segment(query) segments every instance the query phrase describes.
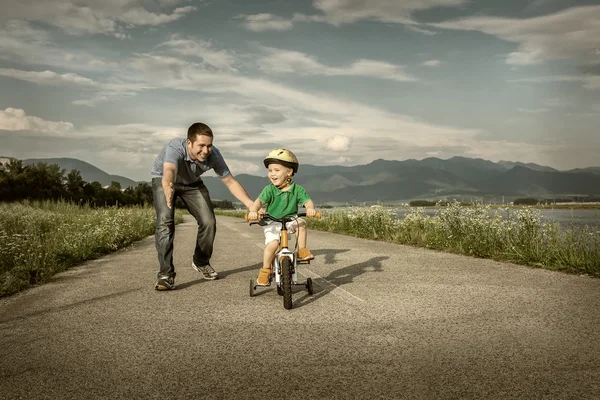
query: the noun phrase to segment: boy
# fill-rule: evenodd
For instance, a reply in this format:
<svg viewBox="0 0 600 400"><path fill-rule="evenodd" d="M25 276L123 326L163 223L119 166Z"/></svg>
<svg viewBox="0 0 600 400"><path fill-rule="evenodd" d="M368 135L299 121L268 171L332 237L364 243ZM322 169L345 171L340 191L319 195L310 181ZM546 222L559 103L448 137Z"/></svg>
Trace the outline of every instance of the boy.
<svg viewBox="0 0 600 400"><path fill-rule="evenodd" d="M299 163L295 155L287 149L275 149L268 154L263 162L268 171L268 177L271 184L266 186L250 208L249 219L255 221L258 217L257 211L267 203L267 213L276 218L281 218L296 215L298 211L298 205L304 206L308 217L315 216L315 206L303 187L294 183L291 178L298 170ZM271 223L264 227L265 239L265 247L263 259L263 266L260 270L257 280L257 285L264 286L269 284L272 262L279 246L279 235L281 228L281 224ZM306 247L307 235L306 222L299 218L292 222L288 223L287 227L291 234L298 229L298 260L311 260L315 258Z"/></svg>

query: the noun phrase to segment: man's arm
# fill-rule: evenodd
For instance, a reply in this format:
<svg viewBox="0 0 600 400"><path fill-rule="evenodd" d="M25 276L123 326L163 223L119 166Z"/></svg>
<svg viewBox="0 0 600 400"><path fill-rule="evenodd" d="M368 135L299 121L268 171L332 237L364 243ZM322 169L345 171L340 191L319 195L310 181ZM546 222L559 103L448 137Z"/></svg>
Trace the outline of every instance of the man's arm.
<svg viewBox="0 0 600 400"><path fill-rule="evenodd" d="M163 170L162 185L164 192L168 208L172 208L172 203L174 191L174 187L175 177L177 172L177 168L176 164L171 163L167 162L164 162Z"/></svg>
<svg viewBox="0 0 600 400"><path fill-rule="evenodd" d="M221 180L227 187L234 197L244 204L246 208L250 210L253 205L253 200L249 196L244 188L231 174L226 177L221 179Z"/></svg>
<svg viewBox="0 0 600 400"><path fill-rule="evenodd" d="M250 220L257 220L258 218L258 211L261 210L264 212L264 210L262 210L262 202L259 197L257 198L249 209L248 218Z"/></svg>

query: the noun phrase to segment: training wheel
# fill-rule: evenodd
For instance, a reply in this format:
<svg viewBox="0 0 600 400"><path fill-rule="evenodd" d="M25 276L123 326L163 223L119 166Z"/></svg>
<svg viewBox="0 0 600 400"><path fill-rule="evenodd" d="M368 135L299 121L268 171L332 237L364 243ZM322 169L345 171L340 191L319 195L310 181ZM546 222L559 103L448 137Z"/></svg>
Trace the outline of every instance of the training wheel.
<svg viewBox="0 0 600 400"><path fill-rule="evenodd" d="M255 287L254 280L252 279L250 279L249 293L250 297L253 297L255 292Z"/></svg>
<svg viewBox="0 0 600 400"><path fill-rule="evenodd" d="M306 287L309 294L310 295L314 294L313 293L313 287L312 280L311 278L307 278L306 283Z"/></svg>

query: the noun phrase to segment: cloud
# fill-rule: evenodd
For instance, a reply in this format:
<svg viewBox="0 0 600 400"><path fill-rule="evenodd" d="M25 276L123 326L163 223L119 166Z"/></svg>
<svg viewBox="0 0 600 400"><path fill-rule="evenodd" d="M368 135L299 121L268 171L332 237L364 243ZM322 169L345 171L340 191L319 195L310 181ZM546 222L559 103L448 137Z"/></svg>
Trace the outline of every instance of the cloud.
<svg viewBox="0 0 600 400"><path fill-rule="evenodd" d="M291 30L296 22L303 22L307 23L312 22L326 22L324 16L314 15L309 16L301 13L296 13L289 19L284 18L268 13L260 13L251 15L241 14L233 18L243 20L242 25L245 28L251 31L257 32L270 31L287 31Z"/></svg>
<svg viewBox="0 0 600 400"><path fill-rule="evenodd" d="M311 75L338 76L358 76L392 80L404 82L412 81L416 81L417 79L404 72L404 67L381 61L363 59L353 62L350 66L344 67L331 67L320 63L313 57L300 52L263 47L263 50L267 52L267 56L260 60L259 68L265 72L274 73L297 73Z"/></svg>
<svg viewBox="0 0 600 400"><path fill-rule="evenodd" d="M399 0L395 1L391 0L315 0L313 5L324 13L327 22L336 26L347 23L352 23L360 20L369 19L384 22L388 22L406 24L416 24L411 15L416 11L419 11L437 7L454 7L463 5L469 2L469 0Z"/></svg>
<svg viewBox="0 0 600 400"><path fill-rule="evenodd" d="M197 38L183 38L179 35L172 35L170 40L158 45L157 48L166 48L169 53L181 55L201 59L204 65L208 66L220 71L237 72L237 70L234 66L236 63L236 57L233 52L224 50L215 50L213 45L208 41Z"/></svg>
<svg viewBox="0 0 600 400"><path fill-rule="evenodd" d="M580 82L585 89L592 90L600 90L600 75L585 75L581 76L575 75L556 75L552 76L545 76L515 79L507 80L507 82L512 83L540 83L563 82Z"/></svg>
<svg viewBox="0 0 600 400"><path fill-rule="evenodd" d="M8 108L4 111L0 110L0 130L17 131L32 131L50 133L64 134L73 130L73 124L68 122L63 122L47 121L41 118L33 116L27 116L23 109Z"/></svg>
<svg viewBox="0 0 600 400"><path fill-rule="evenodd" d="M268 13L260 13L262 14L248 15L240 15L235 18L244 18L243 26L247 29L256 32L269 31L267 30L284 31L291 30L293 27L293 21L284 19Z"/></svg>
<svg viewBox="0 0 600 400"><path fill-rule="evenodd" d="M100 71L104 73L120 70L121 66L115 62L104 60L81 49L70 49L63 45L59 45L53 42L48 31L34 27L31 23L20 21L10 21L0 28L0 60L5 60L12 64L17 63L31 65L41 65L57 67L73 70Z"/></svg>
<svg viewBox="0 0 600 400"><path fill-rule="evenodd" d="M553 14L525 19L518 19L487 17L472 17L429 25L441 28L459 30L478 31L495 36L506 41L518 43L519 47L518 51L509 54L506 60L507 64L527 65L538 64L548 60L553 60L579 58L590 58L600 46L600 26L597 22L600 18L600 6L581 6L567 9Z"/></svg>
<svg viewBox="0 0 600 400"><path fill-rule="evenodd" d="M121 38L126 37L125 31L130 27L162 25L179 19L197 9L193 6L177 7L169 13L158 11L164 7L172 7L180 3L188 2L186 0L174 1L142 2L134 0L112 1L82 0L75 2L68 0L32 0L28 1L14 0L3 0L3 9L0 15L0 23L12 20L22 20L43 22L57 27L72 35L91 34L109 34ZM157 11L152 11L144 6L151 6Z"/></svg>
<svg viewBox="0 0 600 400"><path fill-rule="evenodd" d="M135 96L140 91L152 87L144 84L128 83L101 83L74 73L59 74L53 71L25 71L21 70L0 68L0 76L8 77L13 79L17 79L34 83L41 85L58 86L63 86L68 85L91 90L96 92L89 98L76 100L72 103L76 105L94 106L99 103L120 98L127 98Z"/></svg>
<svg viewBox="0 0 600 400"><path fill-rule="evenodd" d="M424 34L428 36L432 36L438 33L436 32L431 30L420 28L414 25L406 25L406 29L416 32Z"/></svg>
<svg viewBox="0 0 600 400"><path fill-rule="evenodd" d="M242 106L241 111L249 114L250 116L249 123L256 125L275 124L283 122L287 119L285 115L280 111L275 108L259 105L253 105L249 106L243 107Z"/></svg>
<svg viewBox="0 0 600 400"><path fill-rule="evenodd" d="M544 108L531 109L525 108L518 108L517 110L522 113L535 114L545 113L549 111L548 109Z"/></svg>
<svg viewBox="0 0 600 400"><path fill-rule="evenodd" d="M248 15L243 14L236 17L244 20L242 24L246 29L257 32L273 30L278 31L286 31L291 30L296 22L323 22L336 26L353 23L362 20L373 20L388 23L397 23L407 25L407 29L430 36L437 34L434 31L420 27L418 22L413 19L412 14L416 11L439 7L456 7L467 3L471 0L399 0L395 1L385 0L313 0L313 6L323 14L316 15L308 15L297 13L291 18L287 19L268 13Z"/></svg>
<svg viewBox="0 0 600 400"><path fill-rule="evenodd" d="M0 76L3 76L35 83L42 85L54 85L58 86L67 84L85 87L97 87L98 83L89 78L83 77L75 73L58 74L52 71L26 71L11 69L0 68Z"/></svg>
<svg viewBox="0 0 600 400"><path fill-rule="evenodd" d="M336 152L341 152L346 151L349 149L351 141L349 138L341 135L337 135L327 140L327 149Z"/></svg>
<svg viewBox="0 0 600 400"><path fill-rule="evenodd" d="M430 60L423 63L424 66L432 67L436 67L440 65L441 63L441 61L437 60Z"/></svg>
<svg viewBox="0 0 600 400"><path fill-rule="evenodd" d="M583 73L587 75L600 75L600 62L595 62L591 63L585 64L579 67L579 70ZM600 52L600 48L598 51Z"/></svg>
<svg viewBox="0 0 600 400"><path fill-rule="evenodd" d="M88 98L76 100L71 103L75 105L93 107L103 102L115 101L119 99L125 99L133 97L137 95L137 91L127 90L125 88L122 90L103 90L98 92L92 96Z"/></svg>

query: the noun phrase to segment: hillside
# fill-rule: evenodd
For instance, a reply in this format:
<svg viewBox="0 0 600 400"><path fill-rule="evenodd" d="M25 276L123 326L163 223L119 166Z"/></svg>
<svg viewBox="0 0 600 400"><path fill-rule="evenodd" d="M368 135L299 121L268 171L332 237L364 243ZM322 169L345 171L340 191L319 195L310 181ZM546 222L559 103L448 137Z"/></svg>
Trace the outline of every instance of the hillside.
<svg viewBox="0 0 600 400"><path fill-rule="evenodd" d="M135 181L125 177L117 175L111 175L87 162L76 159L68 158L48 158L46 159L24 159L22 164L36 164L42 162L48 164L57 164L66 170L65 175L69 173L71 170L76 169L80 171L83 180L90 182L98 181L101 185L105 186L110 185L113 180L120 183L123 189L131 186L135 187L138 183Z"/></svg>
<svg viewBox="0 0 600 400"><path fill-rule="evenodd" d="M319 166L302 164L295 181L306 188L309 194L319 203L355 203L404 202L416 199L484 199L488 201L510 200L519 197L553 198L579 196L600 196L600 167L594 167L560 172L554 168L527 163L502 162L496 163L487 160L455 157L446 160L432 157L419 160L394 161L378 159L368 164L355 166ZM67 158L33 159L23 160L27 164L41 162L54 163L67 170L78 169L86 182L97 181L104 185L109 185L111 181L120 182L123 188L137 185L136 181L117 175L111 175L84 161ZM235 177L246 189L252 198L256 198L268 181L265 176L239 174ZM203 178L214 200L235 200L228 190L212 173L208 173Z"/></svg>

